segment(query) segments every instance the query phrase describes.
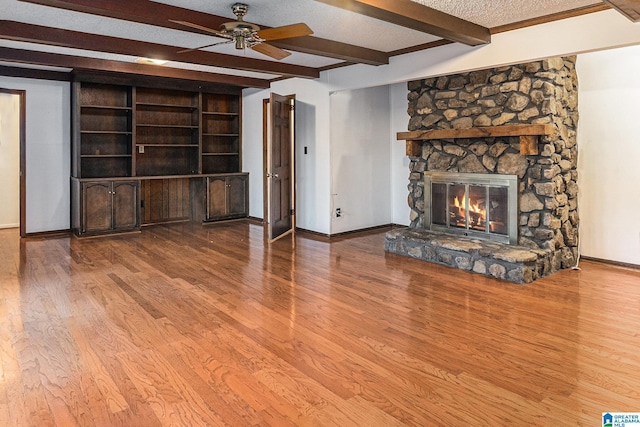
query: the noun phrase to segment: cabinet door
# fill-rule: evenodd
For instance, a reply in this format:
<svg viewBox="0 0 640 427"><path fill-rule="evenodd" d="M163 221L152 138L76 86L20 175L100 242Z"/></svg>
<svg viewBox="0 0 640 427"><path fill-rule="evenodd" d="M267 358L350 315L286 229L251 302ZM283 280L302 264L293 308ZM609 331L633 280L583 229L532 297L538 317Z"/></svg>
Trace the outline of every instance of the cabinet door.
<svg viewBox="0 0 640 427"><path fill-rule="evenodd" d="M231 176L227 178L227 191L228 209L227 214L237 216L247 215L247 176Z"/></svg>
<svg viewBox="0 0 640 427"><path fill-rule="evenodd" d="M125 181L123 182L114 182L112 194L113 198L113 230L126 229L133 229L138 227L138 183L135 181Z"/></svg>
<svg viewBox="0 0 640 427"><path fill-rule="evenodd" d="M99 182L88 182L83 184L83 210L82 221L83 225L82 230L83 233L90 232L109 231L112 225L111 181L101 181Z"/></svg>
<svg viewBox="0 0 640 427"><path fill-rule="evenodd" d="M227 214L226 191L226 177L207 177L207 220L223 217Z"/></svg>

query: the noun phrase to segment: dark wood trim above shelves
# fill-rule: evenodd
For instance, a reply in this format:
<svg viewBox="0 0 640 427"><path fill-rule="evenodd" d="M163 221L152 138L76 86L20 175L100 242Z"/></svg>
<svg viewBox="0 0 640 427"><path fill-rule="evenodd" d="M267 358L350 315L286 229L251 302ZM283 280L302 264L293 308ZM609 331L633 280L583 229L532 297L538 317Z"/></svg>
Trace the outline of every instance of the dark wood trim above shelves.
<svg viewBox="0 0 640 427"><path fill-rule="evenodd" d="M26 78L55 81L60 81L67 82L71 81L71 73L68 71L60 71L46 70L16 66L10 66L0 65L0 76Z"/></svg>
<svg viewBox="0 0 640 427"><path fill-rule="evenodd" d="M537 140L537 136L544 135L551 135L555 133L555 126L551 124L517 124L510 125L479 127L463 129L440 129L419 131L397 132L397 140L406 140L406 152L408 156L419 156L421 153L421 141L439 139L477 138L498 137L520 137L520 149L522 155L533 155L538 154Z"/></svg>
<svg viewBox="0 0 640 427"><path fill-rule="evenodd" d="M270 84L267 80L198 71L132 63L43 52L0 47L0 61L17 62L36 65L65 67L75 69L71 76L76 76L89 73L95 77L97 82L114 82L118 84L137 84L141 82L161 80L168 83L168 86L175 85L185 86L183 82L193 81L195 87L232 85L242 87L268 88Z"/></svg>

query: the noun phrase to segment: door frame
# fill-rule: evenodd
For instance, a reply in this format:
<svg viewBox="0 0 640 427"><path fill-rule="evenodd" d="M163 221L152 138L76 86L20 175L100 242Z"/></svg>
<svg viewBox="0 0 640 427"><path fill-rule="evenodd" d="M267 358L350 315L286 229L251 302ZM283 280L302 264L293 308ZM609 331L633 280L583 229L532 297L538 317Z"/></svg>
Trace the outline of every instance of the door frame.
<svg viewBox="0 0 640 427"><path fill-rule="evenodd" d="M265 233L265 238L268 242L268 227L270 214L269 211L269 201L270 201L268 177L270 154L268 150L269 143L268 139L271 133L270 122L270 99L263 99L263 166L262 170L263 186L263 221ZM292 231L285 233L278 237L283 237L289 234L295 234L296 226L296 157L296 153L295 148L296 144L295 133L295 110L296 94L284 95L293 106L290 117L293 134L291 138L290 160L291 204L294 211L292 215Z"/></svg>
<svg viewBox="0 0 640 427"><path fill-rule="evenodd" d="M20 237L26 237L26 91L0 88L0 93L19 96L19 181L19 229Z"/></svg>

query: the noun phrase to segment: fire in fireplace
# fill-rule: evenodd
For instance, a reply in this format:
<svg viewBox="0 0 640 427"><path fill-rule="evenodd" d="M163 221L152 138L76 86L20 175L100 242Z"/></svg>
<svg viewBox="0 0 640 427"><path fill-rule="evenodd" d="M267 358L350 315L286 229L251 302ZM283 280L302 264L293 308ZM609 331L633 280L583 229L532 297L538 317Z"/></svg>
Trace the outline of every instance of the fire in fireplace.
<svg viewBox="0 0 640 427"><path fill-rule="evenodd" d="M427 229L512 244L517 244L517 175L494 175L466 173L436 172L425 172L425 225Z"/></svg>

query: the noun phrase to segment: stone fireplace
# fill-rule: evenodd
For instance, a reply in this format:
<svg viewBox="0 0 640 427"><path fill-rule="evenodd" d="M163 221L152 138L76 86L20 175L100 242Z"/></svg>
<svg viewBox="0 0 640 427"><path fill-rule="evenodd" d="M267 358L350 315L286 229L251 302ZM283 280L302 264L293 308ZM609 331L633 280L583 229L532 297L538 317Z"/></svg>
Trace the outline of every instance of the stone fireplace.
<svg viewBox="0 0 640 427"><path fill-rule="evenodd" d="M523 64L408 82L409 118L408 132L399 132L398 139L406 140L410 160L408 204L411 209L410 226L405 229L395 229L387 234L384 250L518 283L528 283L538 278L575 265L578 256L577 157L576 135L577 119L577 76L575 70L575 57L561 57ZM507 218L496 208L507 209L509 197L496 181L512 179L512 199L511 216ZM470 175L477 183L461 180L457 174ZM442 193L439 201L434 202L433 190Z"/></svg>

